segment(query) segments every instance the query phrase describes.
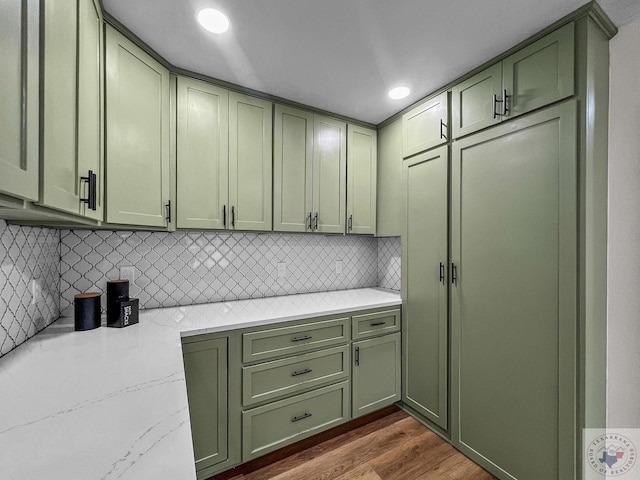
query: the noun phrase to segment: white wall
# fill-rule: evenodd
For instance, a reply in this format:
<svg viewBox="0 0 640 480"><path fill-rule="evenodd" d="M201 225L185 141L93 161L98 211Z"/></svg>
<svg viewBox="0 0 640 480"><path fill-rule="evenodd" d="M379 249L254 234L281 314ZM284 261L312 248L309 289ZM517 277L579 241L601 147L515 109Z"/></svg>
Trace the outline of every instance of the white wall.
<svg viewBox="0 0 640 480"><path fill-rule="evenodd" d="M618 34L610 43L610 109L609 144L608 301L608 372L607 376L608 426L616 428L630 427L640 427L640 19L621 28Z"/></svg>

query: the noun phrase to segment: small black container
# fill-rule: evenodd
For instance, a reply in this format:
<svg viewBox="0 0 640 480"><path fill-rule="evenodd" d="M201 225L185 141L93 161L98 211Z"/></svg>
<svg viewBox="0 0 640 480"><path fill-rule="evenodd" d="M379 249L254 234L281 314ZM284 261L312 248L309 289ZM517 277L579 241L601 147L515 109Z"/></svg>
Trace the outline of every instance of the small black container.
<svg viewBox="0 0 640 480"><path fill-rule="evenodd" d="M129 280L123 279L107 281L107 325L111 326L112 323L116 323L120 317L119 304L122 300L127 300L129 297Z"/></svg>
<svg viewBox="0 0 640 480"><path fill-rule="evenodd" d="M139 320L139 300L136 298L128 298L130 299L119 300L113 310L114 315L108 318L107 322L107 326L120 328L135 324L137 324Z"/></svg>
<svg viewBox="0 0 640 480"><path fill-rule="evenodd" d="M81 331L91 330L101 326L101 294L97 292L88 292L75 295L74 300L74 309L75 331Z"/></svg>

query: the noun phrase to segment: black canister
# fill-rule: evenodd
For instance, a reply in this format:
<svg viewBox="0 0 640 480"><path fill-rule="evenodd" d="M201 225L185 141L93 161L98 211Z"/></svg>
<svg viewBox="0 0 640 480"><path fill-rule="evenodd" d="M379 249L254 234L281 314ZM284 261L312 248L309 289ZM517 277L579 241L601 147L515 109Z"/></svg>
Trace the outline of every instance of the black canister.
<svg viewBox="0 0 640 480"><path fill-rule="evenodd" d="M107 281L107 325L109 326L117 322L120 316L120 302L129 298L129 280L123 279Z"/></svg>
<svg viewBox="0 0 640 480"><path fill-rule="evenodd" d="M78 294L74 297L75 329L77 331L83 331L95 329L101 326L101 294L97 292L85 292L87 293Z"/></svg>

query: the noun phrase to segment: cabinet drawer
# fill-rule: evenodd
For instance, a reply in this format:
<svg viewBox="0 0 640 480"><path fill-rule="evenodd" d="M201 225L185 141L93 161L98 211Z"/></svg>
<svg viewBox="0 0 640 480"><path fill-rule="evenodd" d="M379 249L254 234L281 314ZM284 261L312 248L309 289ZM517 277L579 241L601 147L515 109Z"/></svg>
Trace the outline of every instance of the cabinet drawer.
<svg viewBox="0 0 640 480"><path fill-rule="evenodd" d="M360 315L354 315L352 318L352 339L356 340L384 334L399 331L400 327L400 309L391 310Z"/></svg>
<svg viewBox="0 0 640 480"><path fill-rule="evenodd" d="M349 341L349 318L347 317L285 327L263 330L243 334L242 338L243 348L243 362L246 363L299 353L343 343Z"/></svg>
<svg viewBox="0 0 640 480"><path fill-rule="evenodd" d="M242 413L243 429L243 458L244 462L347 421L350 417L349 398L349 382L344 382L246 411Z"/></svg>
<svg viewBox="0 0 640 480"><path fill-rule="evenodd" d="M347 379L349 375L349 347L345 345L292 357L242 368L243 386L243 405L247 406L293 394L330 383Z"/></svg>

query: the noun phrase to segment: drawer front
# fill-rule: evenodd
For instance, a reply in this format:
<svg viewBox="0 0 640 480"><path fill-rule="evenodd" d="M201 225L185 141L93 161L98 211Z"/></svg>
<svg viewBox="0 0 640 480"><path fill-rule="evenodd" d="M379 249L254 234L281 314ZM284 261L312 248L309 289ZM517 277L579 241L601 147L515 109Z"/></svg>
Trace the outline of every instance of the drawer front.
<svg viewBox="0 0 640 480"><path fill-rule="evenodd" d="M350 357L349 347L345 345L328 349L246 367L242 368L243 388L243 406L249 406L302 392L302 391L347 379L349 375Z"/></svg>
<svg viewBox="0 0 640 480"><path fill-rule="evenodd" d="M263 330L243 334L242 338L243 346L243 362L247 363L300 353L335 345L349 341L349 317L313 322L306 324Z"/></svg>
<svg viewBox="0 0 640 480"><path fill-rule="evenodd" d="M357 340L374 336L395 332L400 330L400 309L391 310L360 315L354 315L352 318L352 336L353 340Z"/></svg>
<svg viewBox="0 0 640 480"><path fill-rule="evenodd" d="M284 400L243 412L242 416L243 428L243 462L247 461L347 421L350 417L349 396L349 382L347 381Z"/></svg>

